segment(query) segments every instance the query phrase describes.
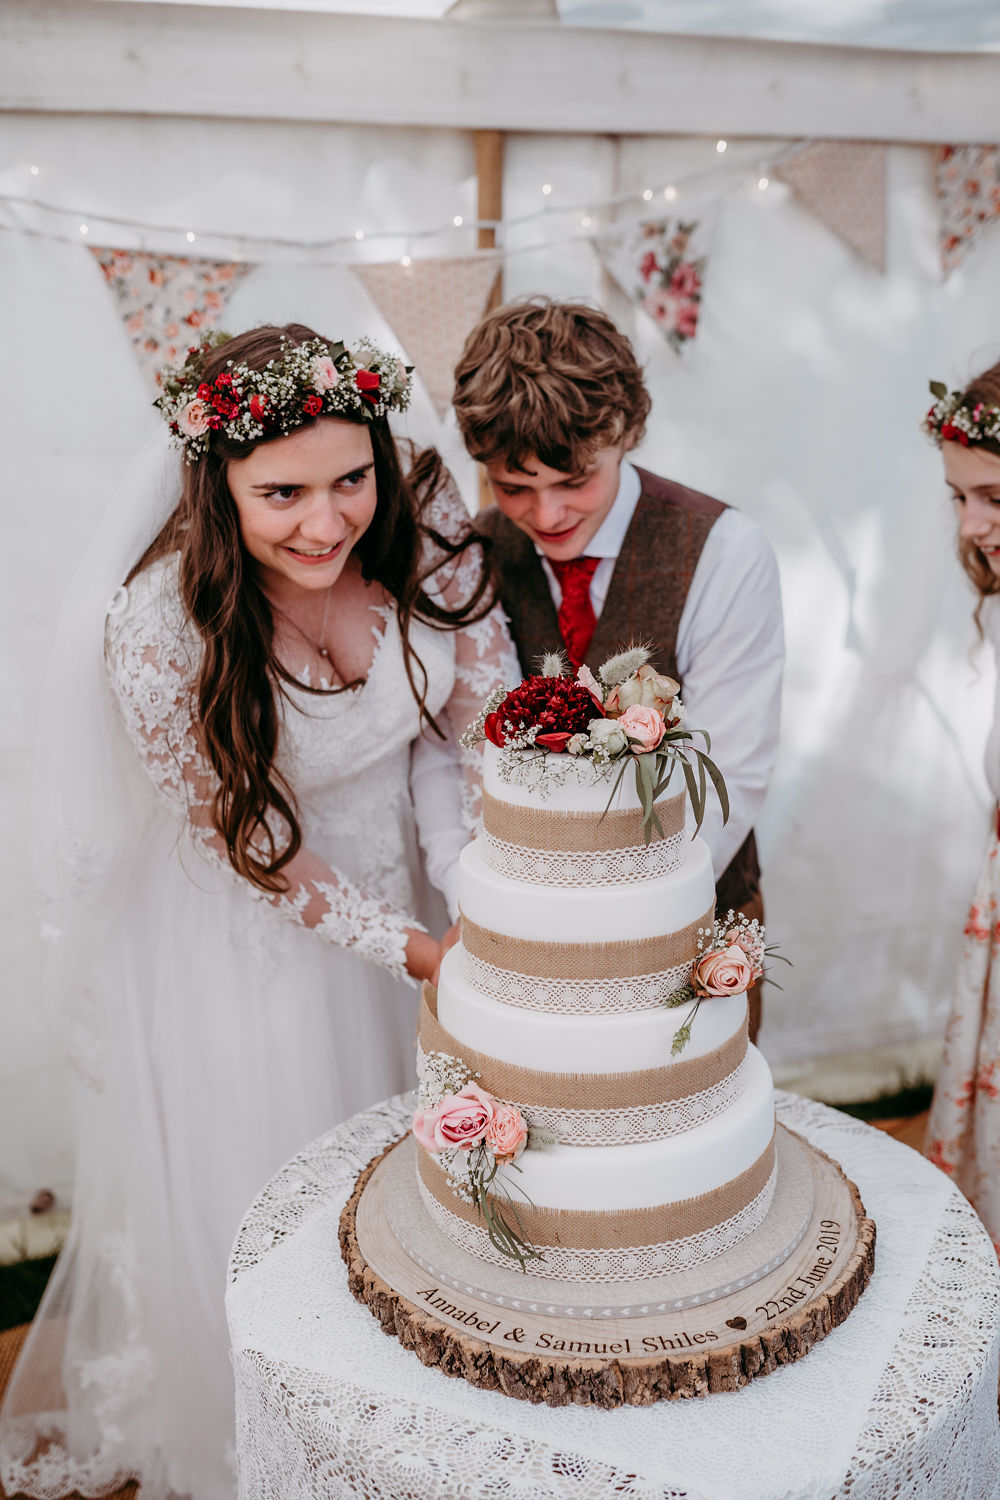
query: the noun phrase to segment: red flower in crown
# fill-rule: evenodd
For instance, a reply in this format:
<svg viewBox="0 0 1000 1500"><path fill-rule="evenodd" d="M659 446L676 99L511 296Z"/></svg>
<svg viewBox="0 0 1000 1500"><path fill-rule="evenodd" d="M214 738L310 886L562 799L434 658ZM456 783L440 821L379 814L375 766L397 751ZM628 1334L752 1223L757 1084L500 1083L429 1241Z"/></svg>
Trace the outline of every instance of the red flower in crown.
<svg viewBox="0 0 1000 1500"><path fill-rule="evenodd" d="M323 406L323 402L322 397L317 394L312 394L303 402L303 409L309 416L317 416L322 412Z"/></svg>
<svg viewBox="0 0 1000 1500"><path fill-rule="evenodd" d="M594 696L583 684L572 678L532 676L508 694L496 710L485 719L484 729L485 737L500 748L505 744L509 733L522 732L535 726L539 729L534 743L547 751L562 752L573 734L585 732L592 719L606 717Z"/></svg>
<svg viewBox="0 0 1000 1500"><path fill-rule="evenodd" d="M250 413L255 420L259 422L263 422L267 420L268 412L268 403L266 397L255 393L251 398L249 404Z"/></svg>
<svg viewBox="0 0 1000 1500"><path fill-rule="evenodd" d="M940 430L940 434L943 440L957 440L962 446L969 447L969 437L963 430L950 423L944 423Z"/></svg>
<svg viewBox="0 0 1000 1500"><path fill-rule="evenodd" d="M355 377L355 383L363 398L375 404L377 400L377 394L381 378L378 373L367 370L357 370Z"/></svg>

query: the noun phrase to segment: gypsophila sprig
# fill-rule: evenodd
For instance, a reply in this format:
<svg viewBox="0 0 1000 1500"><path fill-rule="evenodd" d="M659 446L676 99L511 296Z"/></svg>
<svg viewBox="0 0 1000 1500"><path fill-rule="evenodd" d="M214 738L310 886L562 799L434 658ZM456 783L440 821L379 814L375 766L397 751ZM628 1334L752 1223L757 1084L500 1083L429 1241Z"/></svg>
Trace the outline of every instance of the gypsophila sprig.
<svg viewBox="0 0 1000 1500"><path fill-rule="evenodd" d="M411 391L410 369L399 358L364 340L352 349L340 342L331 344L317 338L298 344L284 339L282 359L269 361L263 370L232 361L210 382L203 379L207 355L231 339L229 334L214 331L200 345L191 347L183 365L166 370L161 377L162 393L154 403L165 419L175 443L182 448L189 463L207 453L213 433L222 433L234 442L249 443L290 433L314 418L355 413L369 420L408 408Z"/></svg>
<svg viewBox="0 0 1000 1500"><path fill-rule="evenodd" d="M1000 442L1000 407L989 405L981 401L969 403L964 393L960 391L949 392L943 383L931 381L928 386L936 400L921 421L921 429L936 442L956 441L964 446L985 441Z"/></svg>
<svg viewBox="0 0 1000 1500"><path fill-rule="evenodd" d="M473 749L485 739L485 722L500 706L511 690L505 686L499 686L490 693L478 715L459 738L462 748Z"/></svg>

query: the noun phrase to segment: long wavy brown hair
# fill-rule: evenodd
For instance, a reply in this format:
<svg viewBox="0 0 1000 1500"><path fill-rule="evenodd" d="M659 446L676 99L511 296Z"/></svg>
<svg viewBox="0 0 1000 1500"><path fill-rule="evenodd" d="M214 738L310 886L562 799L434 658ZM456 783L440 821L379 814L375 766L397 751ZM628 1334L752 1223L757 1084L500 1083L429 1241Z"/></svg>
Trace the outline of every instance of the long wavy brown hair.
<svg viewBox="0 0 1000 1500"><path fill-rule="evenodd" d="M982 605L985 598L1000 591L1000 577L994 574L978 546L971 539L959 537L958 554L963 568L977 592L978 599L974 617L977 628L982 636L981 615ZM963 390L962 405L971 410L980 402L988 406L1000 407L1000 363L996 363L974 378ZM1000 441L984 438L976 443L977 447L1000 457Z"/></svg>
<svg viewBox="0 0 1000 1500"><path fill-rule="evenodd" d="M179 586L184 608L200 634L204 648L192 692L203 750L219 778L211 814L235 870L266 893L287 889L283 868L303 845L295 793L274 765L280 726L279 699L291 684L303 688L275 656L273 613L242 540L237 511L226 480L228 461L245 457L259 444L239 443L216 431L205 454L185 466L181 501L131 573L128 581L158 558L179 553ZM458 542L445 537L425 520L426 505L445 479L442 463L434 449L418 452L405 475L386 418L342 417L368 423L373 452L378 504L372 522L353 549L366 581L378 582L396 602L406 671L422 724L444 737L426 705L427 673L410 640L410 626L417 616L435 629L450 630L484 617L494 598L485 565L472 596L460 607L449 611L423 587L443 556L453 559L484 542L472 530ZM305 325L266 326L239 335L207 354L202 378L210 384L230 361L260 368L283 357L283 345L316 339L316 333ZM438 555L435 561L425 562L426 541ZM273 826L275 813L286 837L277 838Z"/></svg>

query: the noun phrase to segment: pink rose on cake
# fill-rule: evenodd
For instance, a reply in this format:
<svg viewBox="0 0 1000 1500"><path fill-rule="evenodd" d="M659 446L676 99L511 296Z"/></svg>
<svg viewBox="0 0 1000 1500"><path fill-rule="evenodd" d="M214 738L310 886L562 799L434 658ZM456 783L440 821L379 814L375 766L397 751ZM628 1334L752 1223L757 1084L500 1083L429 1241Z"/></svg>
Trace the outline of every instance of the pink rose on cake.
<svg viewBox="0 0 1000 1500"><path fill-rule="evenodd" d="M625 710L618 720L618 725L626 734L632 747L641 753L651 752L658 746L666 730L666 724L657 709L634 704Z"/></svg>
<svg viewBox="0 0 1000 1500"><path fill-rule="evenodd" d="M676 681L645 664L618 686L614 687L605 702L605 712L610 717L619 718L630 708L634 706L653 708L661 715L667 727L672 727L672 703L680 689Z"/></svg>
<svg viewBox="0 0 1000 1500"><path fill-rule="evenodd" d="M701 997L720 997L743 993L748 989L754 978L753 966L742 948L736 943L723 949L711 950L701 955L696 961L692 970L691 983L695 994Z"/></svg>
<svg viewBox="0 0 1000 1500"><path fill-rule="evenodd" d="M485 1136L485 1144L492 1151L498 1162L505 1163L513 1162L525 1148L528 1138L528 1127L517 1106L499 1102L495 1108L494 1116L487 1128Z"/></svg>
<svg viewBox="0 0 1000 1500"><path fill-rule="evenodd" d="M430 1152L435 1153L457 1147L463 1150L468 1150L482 1141L495 1115L496 1107L492 1097L474 1083L469 1082L456 1094L447 1094L432 1108L417 1111L414 1115L412 1129L417 1142Z"/></svg>

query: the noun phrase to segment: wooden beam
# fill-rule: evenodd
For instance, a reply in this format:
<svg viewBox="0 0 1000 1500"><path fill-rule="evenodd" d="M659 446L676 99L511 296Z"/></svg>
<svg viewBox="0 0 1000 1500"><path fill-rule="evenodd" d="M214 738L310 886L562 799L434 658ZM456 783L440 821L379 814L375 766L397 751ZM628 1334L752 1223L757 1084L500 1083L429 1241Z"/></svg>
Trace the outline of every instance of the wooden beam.
<svg viewBox="0 0 1000 1500"><path fill-rule="evenodd" d="M5 0L0 9L0 109L293 120L511 131L799 137L935 142L996 140L1000 53L936 54L583 28L536 21L476 22L108 0Z"/></svg>
<svg viewBox="0 0 1000 1500"><path fill-rule="evenodd" d="M499 131L476 131L477 215L480 220L502 220L503 214L504 134ZM497 274L483 312L491 311L502 303L503 297L503 274L502 263L498 262ZM496 248L497 239L495 229L481 227L478 231L478 249L483 250ZM479 509L491 504L492 497L484 469L479 466Z"/></svg>

